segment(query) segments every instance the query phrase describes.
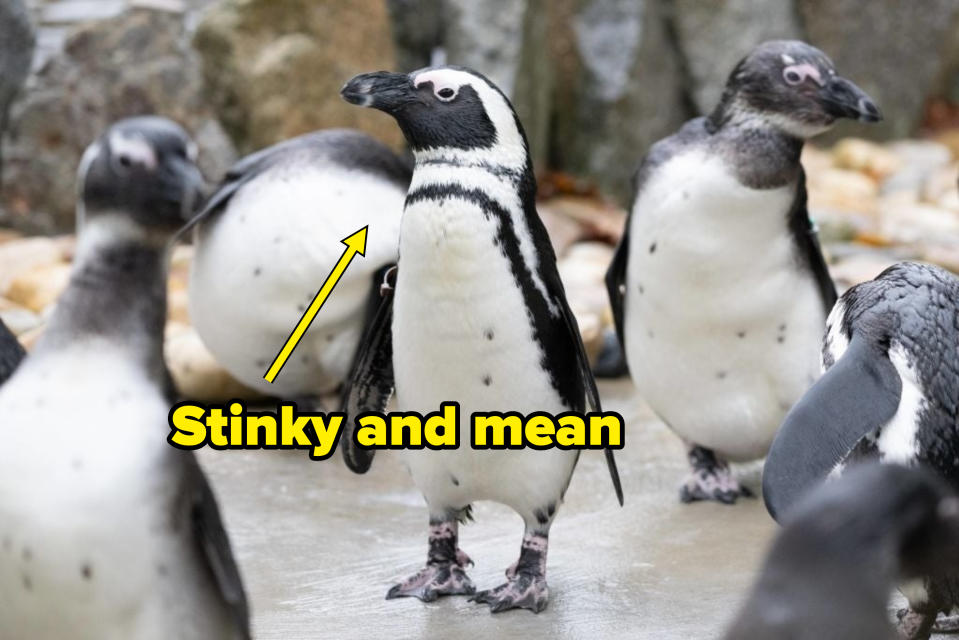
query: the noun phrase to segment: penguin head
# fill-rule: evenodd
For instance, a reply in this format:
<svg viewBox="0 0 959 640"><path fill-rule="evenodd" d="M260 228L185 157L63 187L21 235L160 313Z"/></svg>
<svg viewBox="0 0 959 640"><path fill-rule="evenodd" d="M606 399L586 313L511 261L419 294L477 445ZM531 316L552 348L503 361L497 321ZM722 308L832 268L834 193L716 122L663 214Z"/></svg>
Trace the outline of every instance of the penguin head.
<svg viewBox="0 0 959 640"><path fill-rule="evenodd" d="M735 67L728 80L721 100L711 119L716 126L735 117L758 118L794 137L805 139L827 130L838 118L847 118L867 122L877 122L883 117L872 99L852 82L838 75L831 60L821 50L799 41L770 41L757 46Z"/></svg>
<svg viewBox="0 0 959 640"><path fill-rule="evenodd" d="M509 100L492 82L478 72L463 67L445 66L422 69L406 74L383 71L361 74L348 81L341 91L342 96L349 102L383 111L396 119L414 153L418 156L424 153L490 152L499 164L524 165L528 160L528 147L523 129Z"/></svg>
<svg viewBox="0 0 959 640"><path fill-rule="evenodd" d="M934 573L939 567L959 561L959 499L943 481L926 470L895 465L870 463L854 466L837 480L825 484L802 499L784 520L783 542L789 545L822 548L827 546L854 562L858 553L872 554L888 565L882 568L905 578Z"/></svg>
<svg viewBox="0 0 959 640"><path fill-rule="evenodd" d="M125 119L115 123L85 151L78 170L78 221L80 225L103 216L122 217L142 229L171 233L183 225L202 202L206 184L196 164L197 148L186 132L172 121L157 116L144 116Z"/></svg>

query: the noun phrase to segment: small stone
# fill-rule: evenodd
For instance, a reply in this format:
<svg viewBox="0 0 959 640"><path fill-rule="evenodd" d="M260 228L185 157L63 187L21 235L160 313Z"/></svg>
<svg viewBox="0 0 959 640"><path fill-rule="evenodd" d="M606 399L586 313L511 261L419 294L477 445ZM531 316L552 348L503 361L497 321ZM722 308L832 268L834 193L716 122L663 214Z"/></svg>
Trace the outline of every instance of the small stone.
<svg viewBox="0 0 959 640"><path fill-rule="evenodd" d="M71 270L71 265L67 263L54 263L41 266L21 274L11 282L5 293L9 300L37 313L43 312L53 305L65 289L69 281Z"/></svg>
<svg viewBox="0 0 959 640"><path fill-rule="evenodd" d="M878 144L858 138L847 138L840 141L832 150L833 163L837 168L853 170L865 173L876 180L881 180L898 171L902 164L902 159L895 153Z"/></svg>
<svg viewBox="0 0 959 640"><path fill-rule="evenodd" d="M831 168L808 175L807 184L810 209L824 209L871 214L876 211L878 187L875 181L862 173L846 169Z"/></svg>
<svg viewBox="0 0 959 640"><path fill-rule="evenodd" d="M920 202L909 192L895 192L882 197L880 203L880 233L885 237L896 242L909 243L925 239L940 240L944 235L955 236L959 241L959 212Z"/></svg>

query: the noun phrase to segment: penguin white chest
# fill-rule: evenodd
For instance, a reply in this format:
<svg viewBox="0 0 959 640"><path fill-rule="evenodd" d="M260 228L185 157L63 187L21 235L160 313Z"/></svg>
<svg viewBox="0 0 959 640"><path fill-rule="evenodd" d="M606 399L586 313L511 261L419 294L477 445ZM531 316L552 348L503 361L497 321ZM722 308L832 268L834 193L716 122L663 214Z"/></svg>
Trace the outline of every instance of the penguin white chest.
<svg viewBox="0 0 959 640"><path fill-rule="evenodd" d="M804 268L788 226L787 213L795 196L795 185L763 190L744 187L718 157L697 150L674 157L651 174L635 203L631 222L625 317L627 358L636 384L656 412L681 436L735 460L762 457L787 410L819 375L818 352L825 315L814 276Z"/></svg>
<svg viewBox="0 0 959 640"><path fill-rule="evenodd" d="M420 201L407 206L403 219L393 324L393 361L399 410L436 411L443 400L460 402L459 450L403 452L414 480L432 507L461 507L473 500L488 499L508 504L524 516L559 500L576 460L575 452L555 450L476 451L470 447L469 415L477 411L560 412L564 406L542 363L542 352L533 335L532 320L508 259L497 239L500 221L469 200L451 198L441 201Z"/></svg>
<svg viewBox="0 0 959 640"><path fill-rule="evenodd" d="M207 348L236 377L250 387L287 398L333 392L347 374L363 327L363 318L374 272L385 264L395 262L405 189L361 171L309 167L278 169L239 189L226 208L200 232L190 280L190 310L192 319ZM344 251L342 239L369 224L366 256L354 258L296 350L272 385L262 379L266 370Z"/></svg>
<svg viewBox="0 0 959 640"><path fill-rule="evenodd" d="M97 342L28 360L0 392L0 439L0 620L0 638L95 638L100 639L186 637L184 622L171 619L170 608L178 603L169 596L174 588L192 596L194 585L173 583L190 554L159 533L170 527L166 496L174 492L165 457L177 454L166 443L163 417L169 408L156 388L111 345Z"/></svg>

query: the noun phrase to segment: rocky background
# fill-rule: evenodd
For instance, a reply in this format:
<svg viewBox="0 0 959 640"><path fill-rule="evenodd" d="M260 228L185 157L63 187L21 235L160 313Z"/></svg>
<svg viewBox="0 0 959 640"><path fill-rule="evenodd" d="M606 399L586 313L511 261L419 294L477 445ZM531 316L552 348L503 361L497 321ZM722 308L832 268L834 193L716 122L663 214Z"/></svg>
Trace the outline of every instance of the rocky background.
<svg viewBox="0 0 959 640"><path fill-rule="evenodd" d="M356 126L401 149L400 132L386 115L349 106L338 97L339 86L353 74L374 69L413 69L433 63L458 63L481 69L511 95L527 130L540 175L541 210L561 259L561 271L590 350L597 355L611 324L602 277L623 226L631 173L649 145L692 117L711 109L733 64L756 44L769 38L802 38L828 52L840 70L874 97L886 116L880 125L861 126L845 122L805 151L811 212L821 228L834 275L841 288L873 276L897 259L923 259L959 271L959 108L959 0L925 0L920 4L898 0L350 0L26 0L36 44L31 63L21 54L27 42L0 37L0 80L29 75L2 123L8 83L0 82L0 316L30 346L67 279L73 244L75 169L82 151L110 121L129 115L157 112L182 122L199 141L203 171L214 182L238 156L317 127ZM210 400L246 395L207 355L189 325L185 287L191 248L179 247L172 274L168 353L180 386L191 396ZM23 0L0 0L0 21L9 20L4 11Z"/></svg>

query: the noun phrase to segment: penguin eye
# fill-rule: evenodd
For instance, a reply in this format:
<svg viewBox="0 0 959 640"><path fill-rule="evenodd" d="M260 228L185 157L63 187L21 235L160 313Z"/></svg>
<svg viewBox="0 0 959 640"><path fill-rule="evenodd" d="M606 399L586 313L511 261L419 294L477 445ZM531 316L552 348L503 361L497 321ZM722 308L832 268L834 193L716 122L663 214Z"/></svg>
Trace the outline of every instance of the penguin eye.
<svg viewBox="0 0 959 640"><path fill-rule="evenodd" d="M444 102L449 102L455 98L457 94L457 91L450 87L444 87L437 90L435 94L437 98Z"/></svg>
<svg viewBox="0 0 959 640"><path fill-rule="evenodd" d="M783 77L787 84L796 85L803 81L803 76L797 71L791 68L786 68L783 73Z"/></svg>

